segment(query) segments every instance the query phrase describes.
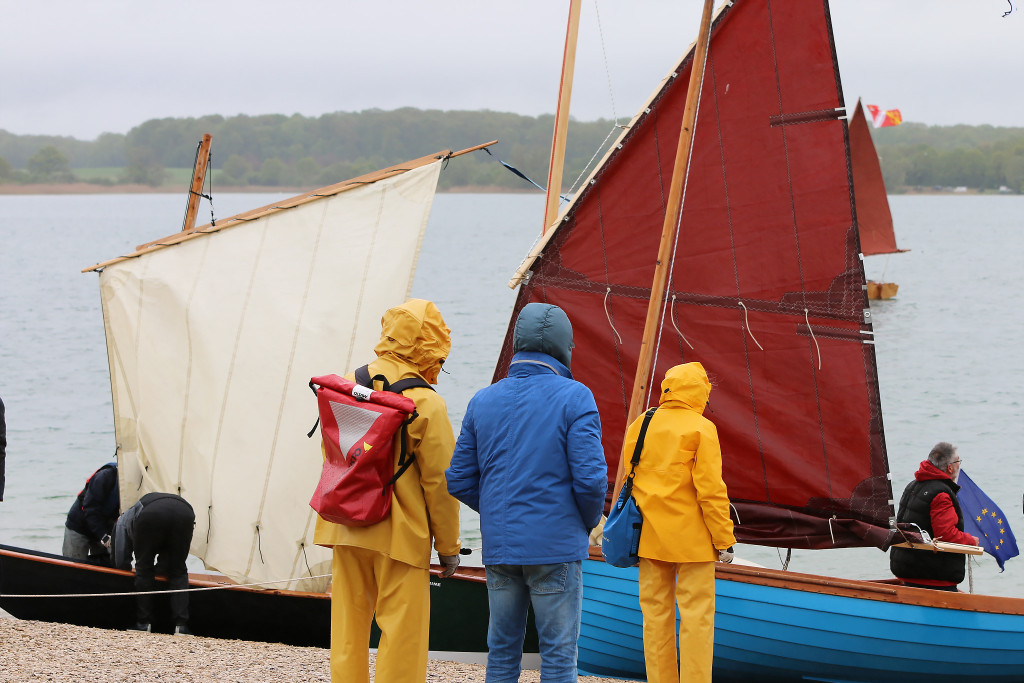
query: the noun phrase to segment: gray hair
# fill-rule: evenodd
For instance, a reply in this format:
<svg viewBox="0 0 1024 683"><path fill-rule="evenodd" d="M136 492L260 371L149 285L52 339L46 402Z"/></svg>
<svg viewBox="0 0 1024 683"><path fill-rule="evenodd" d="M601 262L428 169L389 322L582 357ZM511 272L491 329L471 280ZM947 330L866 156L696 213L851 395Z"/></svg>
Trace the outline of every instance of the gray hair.
<svg viewBox="0 0 1024 683"><path fill-rule="evenodd" d="M948 442L938 442L932 449L928 456L929 463L930 462L941 470L943 470L957 458L957 448Z"/></svg>

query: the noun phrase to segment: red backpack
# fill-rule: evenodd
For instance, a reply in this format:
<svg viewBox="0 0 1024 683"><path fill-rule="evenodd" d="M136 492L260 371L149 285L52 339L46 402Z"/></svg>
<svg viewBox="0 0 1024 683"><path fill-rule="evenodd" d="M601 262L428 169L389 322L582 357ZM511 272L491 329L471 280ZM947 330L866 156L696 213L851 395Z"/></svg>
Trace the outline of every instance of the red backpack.
<svg viewBox="0 0 1024 683"><path fill-rule="evenodd" d="M415 402L400 393L406 389L418 386L433 389L431 385L419 378L409 378L392 384L382 375L370 376L366 365L354 372L358 383L333 375L311 378L310 385L317 397L321 433L326 453L320 480L309 504L324 520L348 526L368 526L384 520L390 514L393 484L415 462L415 454L408 451L407 426L417 416ZM400 438L400 455L397 472L394 463L394 438ZM373 380L383 381L383 391L372 390Z"/></svg>

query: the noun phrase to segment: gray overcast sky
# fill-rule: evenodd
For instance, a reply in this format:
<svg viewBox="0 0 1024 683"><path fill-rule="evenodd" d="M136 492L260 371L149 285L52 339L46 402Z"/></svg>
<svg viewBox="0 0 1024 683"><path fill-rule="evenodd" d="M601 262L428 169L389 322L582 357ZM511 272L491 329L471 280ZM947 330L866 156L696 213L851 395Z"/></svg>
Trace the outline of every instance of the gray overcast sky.
<svg viewBox="0 0 1024 683"><path fill-rule="evenodd" d="M295 0L290 3L262 0L177 0L170 2L127 0L0 0L0 128L16 134L50 134L92 139L104 131L122 133L150 118L275 113L308 115L376 108L486 109L534 115L554 111L568 4L568 0L522 0L514 3L489 0ZM940 125L963 123L1024 127L1024 8L1003 19L1008 0L832 0L831 12L846 99L901 109L905 120ZM596 19L599 13L616 114L629 119L696 36L701 4L699 0L597 0L584 0L572 115L583 121L614 115Z"/></svg>

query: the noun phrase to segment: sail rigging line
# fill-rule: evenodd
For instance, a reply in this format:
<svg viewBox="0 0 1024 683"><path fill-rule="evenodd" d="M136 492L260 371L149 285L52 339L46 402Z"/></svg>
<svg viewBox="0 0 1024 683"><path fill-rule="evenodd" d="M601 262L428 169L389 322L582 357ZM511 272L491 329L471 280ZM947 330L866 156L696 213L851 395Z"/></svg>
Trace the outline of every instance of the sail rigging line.
<svg viewBox="0 0 1024 683"><path fill-rule="evenodd" d="M818 365L818 370L821 370L821 356L820 347L814 334L813 329L809 321L808 309L805 308L804 311L805 316L805 320L813 342L814 342L817 353Z"/></svg>
<svg viewBox="0 0 1024 683"><path fill-rule="evenodd" d="M594 8L600 43L606 75L606 79L608 87L609 95L615 126L620 127L618 121L619 118L616 110L611 78L604 36L600 16L598 4L598 0L594 0Z"/></svg>
<svg viewBox="0 0 1024 683"><path fill-rule="evenodd" d="M306 545L304 541L300 542L300 547L302 551L302 555L307 568L307 572L310 576L310 578L317 578L312 576L312 571L309 565L308 558L305 549L305 545Z"/></svg>
<svg viewBox="0 0 1024 683"><path fill-rule="evenodd" d="M660 342L667 300L666 285L668 278L665 261L675 249L682 215L683 197L690 167L690 153L693 146L697 114L697 106L704 83L703 78L712 30L712 18L713 0L705 0L694 55L691 61L691 76L687 85L684 111L676 144L668 200L665 206L653 276L633 380L626 419L627 424L637 417L649 402L651 394L651 378L657 366L657 346ZM620 453L614 481L612 501L618 497L625 475L625 458ZM650 348L652 333L656 336L654 349ZM694 73L700 73L700 78L694 77ZM699 71L692 66L699 65ZM673 232L673 220L676 224Z"/></svg>
<svg viewBox="0 0 1024 683"><path fill-rule="evenodd" d="M607 303L609 294L612 292L611 287L607 287L603 303L605 313L609 324L612 330L615 334L619 344L622 345L622 340L621 336L618 332L613 323L609 312Z"/></svg>
<svg viewBox="0 0 1024 683"><path fill-rule="evenodd" d="M498 163L515 175L528 182L541 191L546 193L546 188L541 186L518 169L495 155L487 148L481 148ZM559 197L561 201L570 201L570 196L564 194Z"/></svg>
<svg viewBox="0 0 1024 683"><path fill-rule="evenodd" d="M676 294L673 294L671 300L671 308L670 317L674 328L681 339L689 346L692 351L694 347L680 330L676 323L675 318L674 306L677 298Z"/></svg>
<svg viewBox="0 0 1024 683"><path fill-rule="evenodd" d="M561 196L561 200L568 202L571 197L575 195L581 181L589 173L590 169L600 154L605 151L605 146L613 135L617 133L617 128L628 129L629 125L624 125L620 126L616 123L609 131L605 138L595 149L594 153L581 170L577 177L570 186L569 191Z"/></svg>
<svg viewBox="0 0 1024 683"><path fill-rule="evenodd" d="M708 36L700 71L700 87L696 88L692 128L690 132L686 163L683 178L678 212L673 233L672 249L669 260L666 282L671 283L673 279L684 208L692 164L692 154L696 138L696 130L700 117L700 108L702 100L704 79L708 62L711 55L710 22L707 28ZM648 376L645 380L647 387L646 405L650 404L654 383L651 379L656 372L663 330L668 304L667 290L662 290L661 311L658 318L657 333ZM693 77L693 71L691 67L691 80Z"/></svg>

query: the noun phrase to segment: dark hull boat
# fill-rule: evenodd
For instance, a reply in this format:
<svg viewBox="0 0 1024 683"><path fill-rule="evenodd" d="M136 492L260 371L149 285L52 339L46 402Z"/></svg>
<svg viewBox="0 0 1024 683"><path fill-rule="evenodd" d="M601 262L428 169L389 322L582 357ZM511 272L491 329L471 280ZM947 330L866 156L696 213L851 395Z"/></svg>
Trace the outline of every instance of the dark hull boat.
<svg viewBox="0 0 1024 683"><path fill-rule="evenodd" d="M135 622L132 572L72 561L57 555L0 545L0 607L16 618L119 630L131 628ZM190 628L196 636L283 643L297 646L330 647L330 594L322 593L240 587L222 576L194 574L190 576L190 613ZM488 615L486 585L481 568L463 567L451 578L439 579L439 567L432 567L430 649L434 651L485 653ZM536 632L531 623L526 646L529 652L537 652ZM153 625L154 631L171 633L172 623L158 620ZM157 614L169 615L169 606L160 604L162 595L157 598ZM376 647L380 633L374 623L370 647ZM49 597L69 594L87 595L96 597ZM166 582L159 580L158 589L166 588Z"/></svg>

